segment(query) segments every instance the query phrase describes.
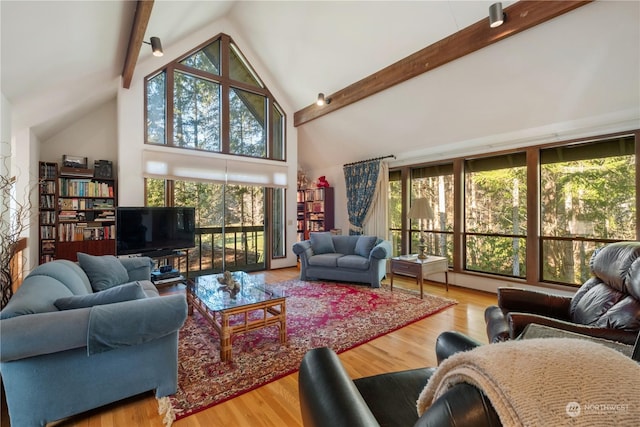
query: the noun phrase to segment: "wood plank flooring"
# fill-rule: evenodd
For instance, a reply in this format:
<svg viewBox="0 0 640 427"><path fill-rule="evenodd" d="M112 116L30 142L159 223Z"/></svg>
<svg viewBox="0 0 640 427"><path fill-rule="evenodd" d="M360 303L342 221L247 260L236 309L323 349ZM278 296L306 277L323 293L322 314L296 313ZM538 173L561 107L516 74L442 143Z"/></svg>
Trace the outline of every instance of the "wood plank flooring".
<svg viewBox="0 0 640 427"><path fill-rule="evenodd" d="M488 305L496 304L496 295L453 286L446 293L444 284L425 281L425 293L448 297L457 300L457 304L425 319L340 354L340 358L350 374L354 378L392 371L436 365L434 346L437 337L442 331L457 330L483 342L487 342L483 312ZM222 404L175 422L174 427L198 427L213 426L238 427L293 427L302 426L298 400L297 372ZM118 427L122 426L163 427L162 419L157 410L157 402L151 391L50 425L58 427ZM295 267L259 273L265 274L267 282L277 282L297 278L299 273ZM393 286L418 290L414 278L395 276ZM1 426L9 426L3 401ZM98 393L100 385L95 385Z"/></svg>

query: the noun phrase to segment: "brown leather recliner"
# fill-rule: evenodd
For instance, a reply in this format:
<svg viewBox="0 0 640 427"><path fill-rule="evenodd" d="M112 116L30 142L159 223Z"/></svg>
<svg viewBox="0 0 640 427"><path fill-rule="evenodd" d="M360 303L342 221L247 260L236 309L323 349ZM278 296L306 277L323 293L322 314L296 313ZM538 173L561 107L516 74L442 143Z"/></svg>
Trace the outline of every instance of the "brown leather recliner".
<svg viewBox="0 0 640 427"><path fill-rule="evenodd" d="M485 317L487 333L490 342L497 342L516 338L528 324L535 323L588 335L630 344L634 343L640 329L640 242L618 242L606 246L596 251L591 258L591 269L594 276L585 282L572 297L568 297L517 288L498 288L498 306L490 306L485 311Z"/></svg>

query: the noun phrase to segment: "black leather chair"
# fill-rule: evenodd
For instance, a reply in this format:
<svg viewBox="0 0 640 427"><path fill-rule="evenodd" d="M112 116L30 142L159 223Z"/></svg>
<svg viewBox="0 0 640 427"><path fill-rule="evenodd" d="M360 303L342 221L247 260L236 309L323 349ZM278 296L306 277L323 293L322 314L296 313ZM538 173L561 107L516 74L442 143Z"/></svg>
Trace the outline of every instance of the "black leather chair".
<svg viewBox="0 0 640 427"><path fill-rule="evenodd" d="M535 323L583 334L633 345L640 329L640 242L618 242L606 246L595 252L591 259L591 268L593 276L580 287L573 297L562 296L516 288L498 288L498 305L488 307L485 312L487 334L490 342L497 342L517 338L528 324Z"/></svg>
<svg viewBox="0 0 640 427"><path fill-rule="evenodd" d="M306 353L302 361L299 373L299 392L303 426L308 427L366 427L383 426L387 427L464 426L485 427L501 425L497 415L486 396L473 386L465 383L456 385L434 402L426 412L418 419L416 401L431 375L435 372L435 368L425 368L389 373L351 380L336 354L330 348L315 348ZM436 344L438 363L454 353L474 348L482 344L458 332L445 332L438 337Z"/></svg>

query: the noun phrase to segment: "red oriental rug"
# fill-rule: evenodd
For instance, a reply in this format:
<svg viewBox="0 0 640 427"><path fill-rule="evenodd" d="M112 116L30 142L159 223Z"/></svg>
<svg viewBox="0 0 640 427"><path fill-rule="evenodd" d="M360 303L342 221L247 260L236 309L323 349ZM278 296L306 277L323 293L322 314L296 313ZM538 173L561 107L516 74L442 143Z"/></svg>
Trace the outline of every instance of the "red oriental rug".
<svg viewBox="0 0 640 427"><path fill-rule="evenodd" d="M311 348L326 346L339 353L345 351L433 314L457 303L453 300L425 294L423 300L413 293L397 289L392 292L386 287L376 289L360 285L350 285L327 282L309 282L290 280L269 286L285 290L286 296L288 343L282 346L279 341L278 328L274 326L233 336L232 361L222 362L219 355L220 345L218 335L195 309L179 333L178 391L175 395L160 399L161 413L165 413L165 424L169 425L174 421L206 409L297 371L304 354Z"/></svg>

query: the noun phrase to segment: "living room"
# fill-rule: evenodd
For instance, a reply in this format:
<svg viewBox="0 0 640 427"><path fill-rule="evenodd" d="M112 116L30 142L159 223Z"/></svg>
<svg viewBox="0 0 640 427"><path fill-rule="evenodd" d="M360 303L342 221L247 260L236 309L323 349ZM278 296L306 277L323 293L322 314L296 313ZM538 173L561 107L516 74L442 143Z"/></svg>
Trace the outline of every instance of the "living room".
<svg viewBox="0 0 640 427"><path fill-rule="evenodd" d="M334 94L367 76L486 17L491 1L471 6L472 13L456 2L436 2L437 11L424 9L422 3L325 5L312 4L231 2L217 5L216 20L205 14L206 4L195 3L187 12L208 17L205 24L193 27L189 33L168 32L179 13L158 1L153 10L144 39L158 35L163 41L164 57L152 57L150 48L143 43L130 87L123 89L120 77L130 26L119 22L117 63L93 91L90 76L78 77L75 85L63 82L58 87L37 86L46 79L46 73L38 76L39 81L22 81L13 74L16 84L39 87L36 94L23 88L23 96L13 94L12 80L4 81L6 74L3 64L2 142L13 141L14 170L36 172L38 161L60 162L64 154L114 161L117 170L119 206L140 206L146 203L143 157L150 151L177 157L185 150L144 145L145 113L145 78L220 33L230 35L286 115L286 161L277 162L286 174L286 254L269 260L271 270L295 266L295 193L299 168L312 179L324 175L336 191L335 227L346 232L349 228L342 164L393 154L395 159L387 161L390 169L433 164L564 142L582 141L637 131L640 127L637 2L596 2L584 5L551 20L347 106ZM449 274L452 286L491 291L510 281L501 277L465 274L461 263ZM5 36L5 19L20 23L24 15L12 15L12 7L22 13L34 11L3 2L3 51L37 51L35 46L13 42L21 37ZM326 106L333 109L304 124L296 125L296 114L312 105L320 91L335 99ZM252 158L242 159L250 165L272 167L274 162ZM448 29L429 35L423 27L435 27L445 19ZM28 260L38 260L38 246L28 244ZM200 158L231 160L229 156L196 153ZM434 23L425 24L420 14L438 14ZM37 226L30 229L30 242L38 240ZM298 45L282 49L285 40L297 40ZM65 49L53 51L58 58L66 56ZM352 61L354 51L367 60ZM511 2L504 2L508 21ZM55 7L41 5L52 14ZM117 12L131 12L131 5ZM433 336L426 345L432 350ZM76 11L88 6L81 2Z"/></svg>

